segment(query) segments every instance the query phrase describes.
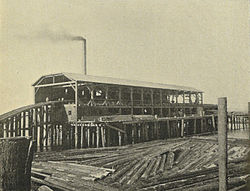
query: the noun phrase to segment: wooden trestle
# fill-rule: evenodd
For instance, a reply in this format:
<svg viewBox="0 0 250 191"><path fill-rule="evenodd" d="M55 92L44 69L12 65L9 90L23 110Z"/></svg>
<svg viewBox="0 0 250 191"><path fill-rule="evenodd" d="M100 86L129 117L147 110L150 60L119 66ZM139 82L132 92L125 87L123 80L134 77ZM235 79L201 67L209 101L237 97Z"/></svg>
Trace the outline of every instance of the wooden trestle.
<svg viewBox="0 0 250 191"><path fill-rule="evenodd" d="M0 137L32 136L38 151L53 149L80 148L118 146L143 142L159 139L166 139L193 135L217 131L217 115L205 115L201 116L197 115L181 117L167 117L157 118L157 116L147 115L120 115L96 117L97 118L87 121L78 121L77 123L69 122L68 123L64 107L63 102L45 102L21 108L10 112L0 116ZM228 115L229 129L247 128L248 124L248 117L244 116Z"/></svg>

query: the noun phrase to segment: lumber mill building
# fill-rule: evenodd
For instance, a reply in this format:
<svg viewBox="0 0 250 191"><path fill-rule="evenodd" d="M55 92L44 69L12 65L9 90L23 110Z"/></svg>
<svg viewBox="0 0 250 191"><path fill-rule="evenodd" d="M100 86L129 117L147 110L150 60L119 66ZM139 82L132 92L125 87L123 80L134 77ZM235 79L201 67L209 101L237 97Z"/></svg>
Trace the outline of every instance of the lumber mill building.
<svg viewBox="0 0 250 191"><path fill-rule="evenodd" d="M171 138L214 131L217 127L217 117L216 113L210 112L217 109L217 105L203 104L203 92L194 88L183 86L111 78L94 76L84 74L64 73L59 73L41 76L33 85L35 104L16 109L0 116L0 137L32 136L38 149L41 151L45 148L70 148L103 147L130 144L159 139Z"/></svg>
<svg viewBox="0 0 250 191"><path fill-rule="evenodd" d="M88 75L69 73L60 73L56 74L46 75L37 80L33 85L35 89L35 103L38 103L48 101L63 101L69 121L87 120L94 116L123 115L156 115L160 117L170 117L196 114L204 110L203 99L203 92L191 87L163 84L130 80L126 80L107 77L92 76Z"/></svg>

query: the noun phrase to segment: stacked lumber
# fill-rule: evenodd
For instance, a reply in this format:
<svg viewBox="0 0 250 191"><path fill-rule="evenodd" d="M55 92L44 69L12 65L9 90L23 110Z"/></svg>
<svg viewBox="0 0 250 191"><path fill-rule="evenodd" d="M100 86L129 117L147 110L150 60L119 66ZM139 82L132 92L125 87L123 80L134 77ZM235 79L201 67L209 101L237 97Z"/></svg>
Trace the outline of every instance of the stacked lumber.
<svg viewBox="0 0 250 191"><path fill-rule="evenodd" d="M76 164L64 162L54 161L49 161L47 162L34 162L32 166L32 181L39 184L44 184L49 186L55 189L64 190L85 190L91 188L95 190L104 190L108 188L106 187L93 182L103 178L114 172L114 170L112 169L83 165Z"/></svg>
<svg viewBox="0 0 250 191"><path fill-rule="evenodd" d="M208 189L216 189L216 184L218 181L218 147L217 142L206 138L202 139L182 138L166 140L160 140L130 145L123 147L115 147L111 149L86 149L65 151L57 153L51 153L50 157L43 157L43 153L39 154L35 159L36 163L33 167L32 172L43 173L50 176L42 180L50 180L54 178L50 183L59 178L63 177L62 183L66 183L79 190L86 187L91 190L97 190L103 187L107 190L117 189L120 190L133 190L137 189L148 190L178 190L187 189L191 190L193 184L197 190ZM235 186L243 186L248 173L244 170L246 166L246 158L247 154L250 150L247 145L235 144L228 144L229 172L231 189ZM46 158L54 160L46 163ZM91 183L92 187L86 186ZM81 185L78 181L82 181ZM81 177L80 179L74 177ZM81 186L79 189L77 185Z"/></svg>

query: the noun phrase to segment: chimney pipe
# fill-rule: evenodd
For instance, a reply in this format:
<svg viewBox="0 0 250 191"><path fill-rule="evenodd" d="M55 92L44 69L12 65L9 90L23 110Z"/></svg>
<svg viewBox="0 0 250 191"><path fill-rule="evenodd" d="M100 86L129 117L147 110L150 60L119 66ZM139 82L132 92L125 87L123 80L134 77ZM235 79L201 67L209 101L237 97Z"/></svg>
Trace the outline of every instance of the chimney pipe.
<svg viewBox="0 0 250 191"><path fill-rule="evenodd" d="M84 75L87 75L87 65L86 61L87 63L86 56L86 39L83 39L83 49L84 53L83 58L83 69Z"/></svg>

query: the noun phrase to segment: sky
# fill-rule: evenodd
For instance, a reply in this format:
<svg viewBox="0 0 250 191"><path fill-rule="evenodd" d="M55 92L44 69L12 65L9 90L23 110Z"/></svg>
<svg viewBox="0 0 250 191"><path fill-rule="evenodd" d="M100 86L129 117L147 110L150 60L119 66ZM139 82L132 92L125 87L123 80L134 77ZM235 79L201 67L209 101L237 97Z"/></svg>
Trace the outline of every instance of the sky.
<svg viewBox="0 0 250 191"><path fill-rule="evenodd" d="M12 0L0 0L0 29L1 35L0 50L0 114L4 113L16 108L34 103L34 91L32 84L41 76L47 74L65 72L82 73L83 58L82 41L70 41L63 37L72 35L81 36L87 39L87 71L89 75L103 76L189 86L204 91L204 103L217 103L218 97L227 97L229 110L247 111L247 104L250 100L250 34L249 17L250 9L248 0L104 0L41 0L37 1L27 0L20 1Z"/></svg>

